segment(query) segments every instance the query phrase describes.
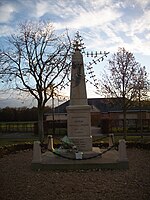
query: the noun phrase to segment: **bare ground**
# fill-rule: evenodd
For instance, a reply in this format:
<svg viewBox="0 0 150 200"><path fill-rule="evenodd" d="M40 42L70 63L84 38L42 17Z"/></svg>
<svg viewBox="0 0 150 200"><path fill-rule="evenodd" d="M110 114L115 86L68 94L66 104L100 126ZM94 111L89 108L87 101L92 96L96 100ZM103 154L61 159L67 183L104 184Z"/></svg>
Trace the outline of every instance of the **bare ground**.
<svg viewBox="0 0 150 200"><path fill-rule="evenodd" d="M146 200L150 199L150 151L146 150L136 149L128 149L129 166L129 170L123 171L116 170L82 171L56 172L48 171L40 171L36 172L31 170L32 151L20 152L16 154L7 155L0 159L0 199L3 200Z"/></svg>

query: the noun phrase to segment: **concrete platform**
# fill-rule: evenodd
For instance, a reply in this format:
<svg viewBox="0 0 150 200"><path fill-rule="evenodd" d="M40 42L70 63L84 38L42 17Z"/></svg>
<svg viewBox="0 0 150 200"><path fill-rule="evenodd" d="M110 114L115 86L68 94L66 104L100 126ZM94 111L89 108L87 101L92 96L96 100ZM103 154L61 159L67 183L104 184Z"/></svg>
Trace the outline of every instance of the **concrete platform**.
<svg viewBox="0 0 150 200"><path fill-rule="evenodd" d="M87 152L83 154L83 159L81 160L76 160L75 155L68 152L62 152L61 155L58 153L55 154L55 153L48 151L45 152L42 156L41 162L32 162L31 166L33 170L61 170L66 171L71 170L75 170L104 169L124 169L124 170L129 168L129 163L128 161L124 161L120 162L118 158L119 158L119 156L118 151L114 150L110 150L105 153L101 155L99 154L104 151L103 149L99 150L99 148L93 148L93 151L91 152Z"/></svg>

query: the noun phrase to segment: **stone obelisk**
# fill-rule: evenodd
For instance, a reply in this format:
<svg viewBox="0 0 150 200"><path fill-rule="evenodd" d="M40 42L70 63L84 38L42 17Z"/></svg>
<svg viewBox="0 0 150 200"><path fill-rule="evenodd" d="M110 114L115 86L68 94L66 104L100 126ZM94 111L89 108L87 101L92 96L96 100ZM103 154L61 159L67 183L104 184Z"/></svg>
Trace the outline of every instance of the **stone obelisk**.
<svg viewBox="0 0 150 200"><path fill-rule="evenodd" d="M74 48L74 52L72 56L72 63L71 78L70 99L70 104L67 108L67 117L68 121L67 122L67 126L68 136L73 143L74 143L78 150L83 152L92 151L92 144L91 127L91 123L90 106L88 105L87 98L86 88L85 79L84 68L83 57L80 48L80 43L77 41L75 41Z"/></svg>

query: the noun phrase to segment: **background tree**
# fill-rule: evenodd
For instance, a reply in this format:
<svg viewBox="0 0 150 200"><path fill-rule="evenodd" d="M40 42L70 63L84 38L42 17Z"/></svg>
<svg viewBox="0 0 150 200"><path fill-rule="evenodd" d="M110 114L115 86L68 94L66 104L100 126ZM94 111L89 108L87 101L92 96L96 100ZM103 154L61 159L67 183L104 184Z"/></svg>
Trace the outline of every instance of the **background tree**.
<svg viewBox="0 0 150 200"><path fill-rule="evenodd" d="M0 77L4 83L7 83L8 88L16 89L22 91L31 95L37 100L38 110L38 132L42 142L44 137L43 120L43 114L44 108L46 104L52 96L54 89L61 87L65 84L65 80L68 76L70 69L69 53L71 45L70 44L70 40L67 33L57 36L52 25L52 24L44 22L27 22L19 25L17 33L10 36L7 41L9 46L6 50L6 48L0 51Z"/></svg>
<svg viewBox="0 0 150 200"><path fill-rule="evenodd" d="M106 70L102 78L102 86L101 90L102 92L105 96L118 99L118 104L119 102L121 106L123 111L123 128L124 138L126 138L126 132L127 134L126 125L126 112L131 105L133 100L137 99L138 89L137 84L137 80L140 80L143 84L142 89L143 91L145 87L146 77L142 76L140 76L139 70L143 71L144 74L145 72L145 68L141 68L139 63L138 62L137 63L133 54L125 50L125 48L119 48L117 53L113 54L112 58L109 60L108 71L107 73Z"/></svg>
<svg viewBox="0 0 150 200"><path fill-rule="evenodd" d="M137 91L136 96L137 99L136 100L138 103L139 108L140 112L140 123L139 121L140 128L141 138L143 138L143 125L142 112L142 108L144 105L144 101L145 103L148 99L149 98L148 93L150 84L148 78L145 66L144 67L140 67L137 72L137 75L135 77L135 86Z"/></svg>

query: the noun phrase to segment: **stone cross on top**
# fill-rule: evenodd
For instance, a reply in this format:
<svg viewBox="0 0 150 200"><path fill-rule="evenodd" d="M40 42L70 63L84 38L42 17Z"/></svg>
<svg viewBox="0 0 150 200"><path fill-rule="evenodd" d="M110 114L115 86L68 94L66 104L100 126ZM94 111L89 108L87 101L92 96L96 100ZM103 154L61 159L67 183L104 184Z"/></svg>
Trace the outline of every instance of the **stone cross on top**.
<svg viewBox="0 0 150 200"><path fill-rule="evenodd" d="M80 50L79 47L81 47L81 44L77 41L75 41L75 43L73 45L75 51Z"/></svg>
<svg viewBox="0 0 150 200"><path fill-rule="evenodd" d="M82 41L80 34L79 36L79 32L77 32L75 37L77 38L74 40L74 42L73 47L75 51L79 51L84 47L82 47L83 45L84 44L80 42Z"/></svg>

